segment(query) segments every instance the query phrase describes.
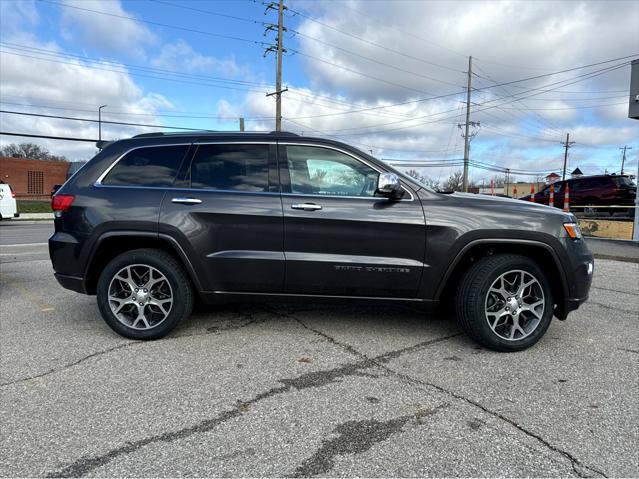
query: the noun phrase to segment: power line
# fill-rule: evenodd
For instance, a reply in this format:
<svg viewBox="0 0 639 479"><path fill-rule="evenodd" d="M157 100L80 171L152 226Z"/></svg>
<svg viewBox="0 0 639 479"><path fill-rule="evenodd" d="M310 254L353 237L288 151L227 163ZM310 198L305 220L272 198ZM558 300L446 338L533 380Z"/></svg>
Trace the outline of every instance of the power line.
<svg viewBox="0 0 639 479"><path fill-rule="evenodd" d="M87 118L82 118L54 115L34 113L13 111L11 110L0 110L0 114L8 114L24 116L47 118L64 120L81 121L86 122L99 123L99 120ZM192 131L216 131L214 130L207 130L199 128L183 127L164 125L146 124L142 123L124 122L101 120L101 123L117 125L141 127L157 128Z"/></svg>
<svg viewBox="0 0 639 479"><path fill-rule="evenodd" d="M339 29L335 27L303 13L289 8L289 12L300 16L325 27L362 42L383 50L417 61L433 66L463 74L463 71L423 59L389 47L363 38L353 34L353 33Z"/></svg>
<svg viewBox="0 0 639 479"><path fill-rule="evenodd" d="M324 41L320 39L295 30L290 30L300 36L351 55L361 58L379 65L386 67L432 81L457 87L460 87L460 85L433 77L416 72L384 62L375 59L352 51L331 43Z"/></svg>
<svg viewBox="0 0 639 479"><path fill-rule="evenodd" d="M577 79L566 84L572 84L610 72L628 65L628 61L623 63L578 76ZM374 134L384 132L395 131L413 128L425 125L431 123L442 122L453 117L449 117L447 118L442 118L435 121L424 122L418 124L382 130L378 130L358 133L353 133L343 136ZM500 107L500 106L543 93L554 90L554 88L547 88L549 89L539 91L539 88L531 89L538 92L536 93L502 103L498 105L494 105L475 110L477 112ZM505 98L511 97L515 95L510 95L490 100L488 103L499 101ZM546 85L546 87L559 83L564 83L573 79L568 79ZM525 92L519 93L524 95Z"/></svg>
<svg viewBox="0 0 639 479"><path fill-rule="evenodd" d="M98 10L95 10L75 5L70 5L65 3L52 0L40 0L40 1L68 8L84 11L107 16L131 21L140 23L144 23L156 26L200 34L221 38L250 43L262 46L263 42L236 36L222 34L208 31L204 31L175 25L141 19L129 16L116 14Z"/></svg>
<svg viewBox="0 0 639 479"><path fill-rule="evenodd" d="M37 138L59 140L63 140L83 142L90 142L95 143L99 140L92 139L72 137L52 136L46 135L28 134L24 133L8 132L0 131L0 136L11 136L20 137Z"/></svg>
<svg viewBox="0 0 639 479"><path fill-rule="evenodd" d="M459 87L459 85L432 77L426 75L389 64L347 49L342 47L293 29L287 29L292 33L324 45L331 47L349 54L375 63L387 67L433 81ZM183 9L225 18L230 18L235 20L257 24L264 26L269 26L264 22L226 14L204 9L191 7L186 5L175 4L164 0L149 0L157 3L164 4ZM262 2L263 6L269 4ZM290 10L288 7L284 10ZM449 69L454 71L454 69Z"/></svg>

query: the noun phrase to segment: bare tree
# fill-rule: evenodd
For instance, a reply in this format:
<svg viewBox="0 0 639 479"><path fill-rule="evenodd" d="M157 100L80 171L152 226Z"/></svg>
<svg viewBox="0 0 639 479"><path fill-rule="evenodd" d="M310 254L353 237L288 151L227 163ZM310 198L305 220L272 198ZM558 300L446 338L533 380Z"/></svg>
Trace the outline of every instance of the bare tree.
<svg viewBox="0 0 639 479"><path fill-rule="evenodd" d="M463 187L463 173L460 169L451 175L443 184L443 191L462 191Z"/></svg>
<svg viewBox="0 0 639 479"><path fill-rule="evenodd" d="M53 155L45 148L33 143L22 143L18 144L12 143L0 148L0 156L27 159L33 159L55 161L68 161L66 157L62 156Z"/></svg>
<svg viewBox="0 0 639 479"><path fill-rule="evenodd" d="M420 174L420 173L413 169L405 171L406 175L418 181L419 182L425 182L425 177Z"/></svg>

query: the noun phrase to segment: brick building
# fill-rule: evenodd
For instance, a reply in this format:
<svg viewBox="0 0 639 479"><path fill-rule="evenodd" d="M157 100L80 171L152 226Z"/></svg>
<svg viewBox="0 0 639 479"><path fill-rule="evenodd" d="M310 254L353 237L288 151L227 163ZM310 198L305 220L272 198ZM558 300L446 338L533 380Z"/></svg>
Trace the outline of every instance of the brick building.
<svg viewBox="0 0 639 479"><path fill-rule="evenodd" d="M0 157L0 180L11 185L15 193L17 199L44 200L49 199L50 192L54 184L61 184L66 181L70 163L62 161L35 160L5 157Z"/></svg>

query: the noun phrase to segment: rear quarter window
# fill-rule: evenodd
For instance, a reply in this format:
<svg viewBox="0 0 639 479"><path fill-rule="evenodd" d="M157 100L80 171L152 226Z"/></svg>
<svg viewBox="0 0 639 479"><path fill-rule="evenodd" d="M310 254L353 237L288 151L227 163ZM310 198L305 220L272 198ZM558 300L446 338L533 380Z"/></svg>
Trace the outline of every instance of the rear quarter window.
<svg viewBox="0 0 639 479"><path fill-rule="evenodd" d="M186 153L189 145L181 145L177 146L164 146L141 148L136 149L126 154L112 169L101 182L106 185L127 186L166 187L172 185L182 160Z"/></svg>

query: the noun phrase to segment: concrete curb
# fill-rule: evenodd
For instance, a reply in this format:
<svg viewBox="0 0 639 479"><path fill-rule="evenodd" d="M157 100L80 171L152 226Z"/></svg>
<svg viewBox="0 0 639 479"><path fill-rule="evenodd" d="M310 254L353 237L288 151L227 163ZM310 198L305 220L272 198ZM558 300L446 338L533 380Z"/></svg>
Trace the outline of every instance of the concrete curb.
<svg viewBox="0 0 639 479"><path fill-rule="evenodd" d="M12 218L17 221L34 220L53 220L54 216L52 212L48 212L46 213L21 213L19 218Z"/></svg>
<svg viewBox="0 0 639 479"><path fill-rule="evenodd" d="M617 261L623 262L634 263L639 264L639 258L628 257L612 255L602 254L595 253L597 254L593 254L594 258L597 259L601 259Z"/></svg>

